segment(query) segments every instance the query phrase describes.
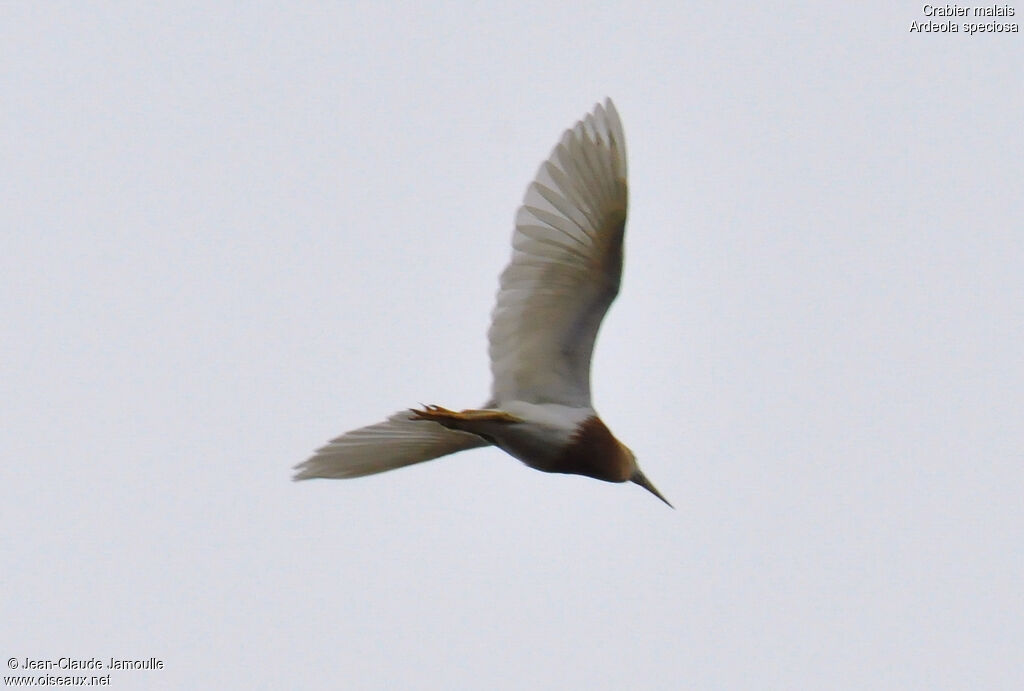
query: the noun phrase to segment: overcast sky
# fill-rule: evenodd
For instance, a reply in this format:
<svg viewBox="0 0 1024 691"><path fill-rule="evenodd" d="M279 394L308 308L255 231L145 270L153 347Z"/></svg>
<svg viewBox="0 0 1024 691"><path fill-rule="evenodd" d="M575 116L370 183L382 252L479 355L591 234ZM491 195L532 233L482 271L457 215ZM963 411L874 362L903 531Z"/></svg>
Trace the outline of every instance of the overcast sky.
<svg viewBox="0 0 1024 691"><path fill-rule="evenodd" d="M1020 34L910 33L910 22L926 20L918 3L561 3L287 3L4 3L0 13L0 525L0 653L4 659L162 659L164 670L113 671L110 688L588 689L1021 688L1024 682L1024 140L1024 46ZM593 371L595 406L677 511L637 487L536 472L491 448L365 479L292 483L290 468L331 437L421 402L471 408L489 394L485 331L523 190L562 132L607 95L618 105L628 141L631 198L623 286L599 336Z"/></svg>

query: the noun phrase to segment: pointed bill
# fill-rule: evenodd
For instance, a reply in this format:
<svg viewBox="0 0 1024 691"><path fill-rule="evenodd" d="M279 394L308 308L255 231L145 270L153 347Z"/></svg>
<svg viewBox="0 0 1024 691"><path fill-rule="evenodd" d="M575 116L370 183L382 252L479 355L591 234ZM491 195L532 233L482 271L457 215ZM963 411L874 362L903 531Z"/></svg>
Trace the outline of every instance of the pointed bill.
<svg viewBox="0 0 1024 691"><path fill-rule="evenodd" d="M653 494L670 507L674 509L674 507L657 489L638 468L631 478L632 482L639 485Z"/></svg>

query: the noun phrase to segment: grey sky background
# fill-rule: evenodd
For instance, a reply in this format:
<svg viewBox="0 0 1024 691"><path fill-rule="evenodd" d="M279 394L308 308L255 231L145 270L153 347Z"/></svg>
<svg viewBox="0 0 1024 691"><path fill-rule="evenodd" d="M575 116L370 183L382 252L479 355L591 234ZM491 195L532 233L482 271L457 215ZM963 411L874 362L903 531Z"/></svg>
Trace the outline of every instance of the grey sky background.
<svg viewBox="0 0 1024 691"><path fill-rule="evenodd" d="M1024 52L1021 35L909 34L909 22L924 19L918 3L507 3L503 8L457 1L430 8L382 3L196 4L5 3L0 11L0 320L0 514L3 567L0 654L17 658L162 658L164 671L113 672L112 689L248 688L557 689L1021 688L1024 683L1024 371L1020 345L1024 332ZM623 288L598 339L593 375L596 407L678 511L671 511L640 488L534 472L496 450L479 450L363 480L291 483L291 467L333 436L419 402L469 408L488 396L485 329L523 190L563 131L607 95L619 106L628 142L632 197Z"/></svg>

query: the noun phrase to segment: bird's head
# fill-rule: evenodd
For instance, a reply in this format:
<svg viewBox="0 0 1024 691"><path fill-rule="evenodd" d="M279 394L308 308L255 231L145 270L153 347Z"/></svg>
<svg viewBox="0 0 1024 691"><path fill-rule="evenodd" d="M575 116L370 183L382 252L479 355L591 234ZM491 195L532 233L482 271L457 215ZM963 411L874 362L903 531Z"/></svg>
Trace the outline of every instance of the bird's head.
<svg viewBox="0 0 1024 691"><path fill-rule="evenodd" d="M556 462L541 468L546 471L579 474L610 482L633 482L648 490L672 508L671 503L667 501L641 471L637 463L635 454L624 444L617 439L597 416L593 415L578 425L568 444L557 458Z"/></svg>

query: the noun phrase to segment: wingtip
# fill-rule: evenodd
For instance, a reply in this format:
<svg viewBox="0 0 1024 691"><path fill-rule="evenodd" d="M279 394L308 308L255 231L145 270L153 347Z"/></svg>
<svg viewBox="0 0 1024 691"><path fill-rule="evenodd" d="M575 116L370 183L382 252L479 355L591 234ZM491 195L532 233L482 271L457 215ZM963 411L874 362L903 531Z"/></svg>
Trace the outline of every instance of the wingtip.
<svg viewBox="0 0 1024 691"><path fill-rule="evenodd" d="M312 473L309 460L297 464L291 468L295 471L290 478L294 482L302 481L316 477L314 473Z"/></svg>

